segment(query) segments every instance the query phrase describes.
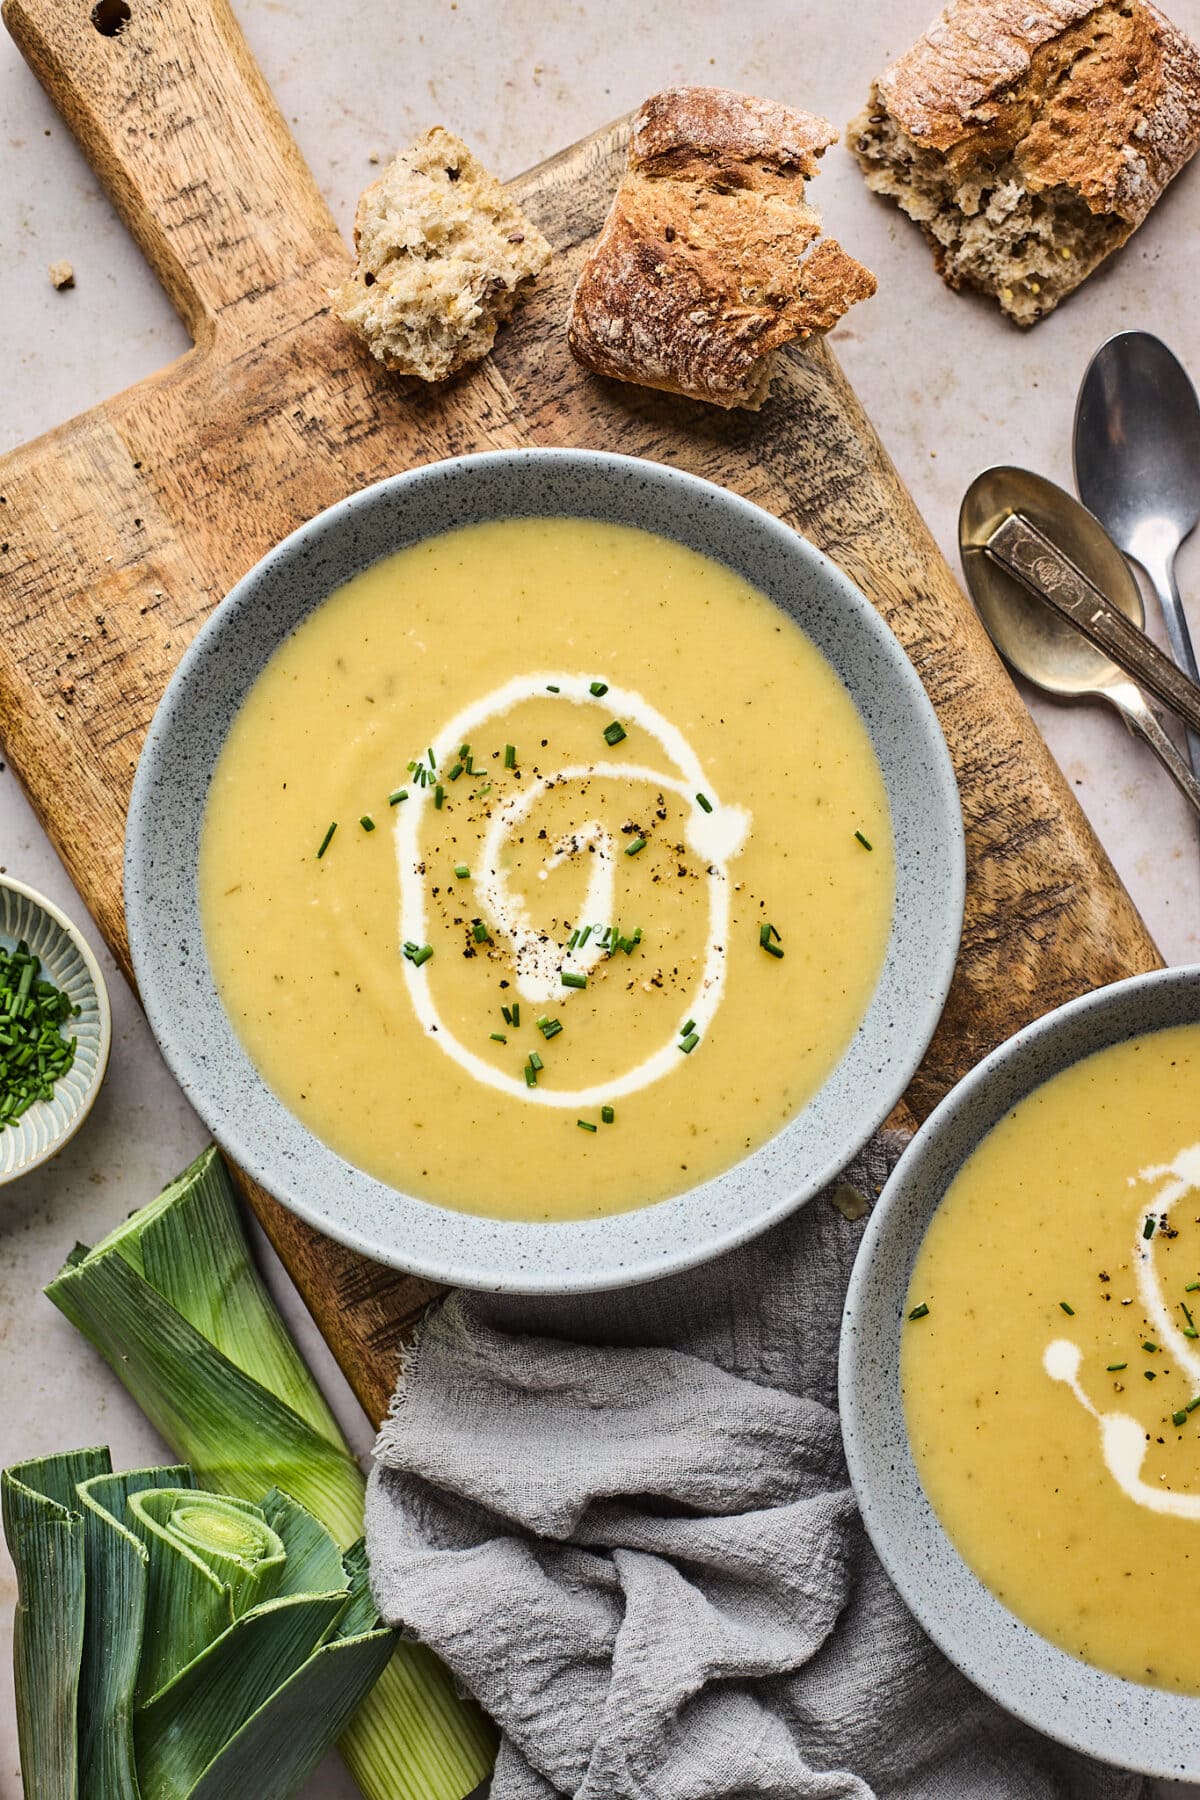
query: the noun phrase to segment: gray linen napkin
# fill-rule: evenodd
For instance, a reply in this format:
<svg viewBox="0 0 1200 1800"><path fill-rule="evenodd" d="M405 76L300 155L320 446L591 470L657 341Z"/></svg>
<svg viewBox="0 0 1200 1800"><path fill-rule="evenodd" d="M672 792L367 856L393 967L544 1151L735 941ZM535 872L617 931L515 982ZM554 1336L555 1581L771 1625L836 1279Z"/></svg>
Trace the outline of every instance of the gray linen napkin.
<svg viewBox="0 0 1200 1800"><path fill-rule="evenodd" d="M767 1235L707 1268L615 1295L535 1301L456 1293L427 1314L379 1436L366 1516L373 1585L383 1616L433 1647L503 1729L492 1800L960 1800L1133 1800L1145 1784L1056 1747L1000 1711L940 1657L907 1612L866 1541L848 1484L834 1405L841 1302L863 1226L849 1222L825 1194ZM850 1185L874 1198L899 1150L878 1138L845 1174Z"/></svg>

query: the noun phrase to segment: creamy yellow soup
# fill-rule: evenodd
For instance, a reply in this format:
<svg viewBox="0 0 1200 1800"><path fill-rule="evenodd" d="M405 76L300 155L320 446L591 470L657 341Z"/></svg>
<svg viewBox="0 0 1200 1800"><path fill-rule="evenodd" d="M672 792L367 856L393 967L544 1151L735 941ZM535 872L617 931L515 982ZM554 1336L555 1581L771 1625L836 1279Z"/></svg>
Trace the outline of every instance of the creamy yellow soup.
<svg viewBox="0 0 1200 1800"><path fill-rule="evenodd" d="M200 846L201 903L207 949L222 1000L255 1066L292 1111L345 1158L405 1192L467 1211L520 1219L586 1218L655 1202L721 1172L774 1134L810 1097L844 1051L877 983L889 932L894 876L887 794L867 733L843 685L805 634L741 577L675 543L617 525L551 518L476 525L423 542L375 565L330 596L275 653L237 716L215 770Z"/></svg>
<svg viewBox="0 0 1200 1800"><path fill-rule="evenodd" d="M932 1220L913 1272L902 1339L902 1397L916 1466L933 1506L968 1563L999 1598L1031 1626L1080 1658L1134 1681L1200 1694L1200 1173L1200 1026L1159 1031L1100 1052L1050 1080L993 1129L963 1166Z"/></svg>

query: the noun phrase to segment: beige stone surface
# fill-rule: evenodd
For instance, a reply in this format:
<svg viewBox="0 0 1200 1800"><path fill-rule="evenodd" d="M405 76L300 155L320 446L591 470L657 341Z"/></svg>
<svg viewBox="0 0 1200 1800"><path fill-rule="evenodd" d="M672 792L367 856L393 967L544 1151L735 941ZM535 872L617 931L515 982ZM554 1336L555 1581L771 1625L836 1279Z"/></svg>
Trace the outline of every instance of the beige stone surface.
<svg viewBox="0 0 1200 1800"><path fill-rule="evenodd" d="M863 102L871 76L927 24L932 0L882 0L850 8L843 0L677 0L655 9L626 0L432 0L421 7L366 0L234 0L235 10L347 236L358 194L392 150L435 122L463 136L499 175L512 175L675 81L736 86L847 121ZM1184 173L1125 252L1030 334L1020 334L982 300L947 292L914 226L868 192L842 147L829 151L813 190L829 230L879 275L880 293L841 324L833 341L864 402L953 565L958 502L971 475L992 462L1020 462L1069 485L1074 393L1092 350L1114 331L1136 327L1158 332L1200 377L1200 166ZM0 448L24 440L166 362L186 346L185 335L59 120L8 41L0 36L0 361L5 371ZM159 1454L153 1435L103 1368L39 1294L73 1241L92 1240L153 1193L200 1145L204 1134L166 1072L131 997L107 964L117 1020L112 1070L92 1122L56 1164L0 1194L0 1369L5 1397L0 1460L106 1439L123 1465ZM1200 961L1200 834L1155 763L1102 708L1033 701L1034 713L1170 962ZM8 771L0 774L0 866L82 911ZM0 1645L0 1800L19 1792L7 1653ZM1200 634L1200 542L1181 557L1181 585ZM309 1799L342 1800L354 1790L332 1764L311 1783ZM55 292L46 266L66 258L76 269L76 288ZM1173 0L1178 22L1200 35L1200 0ZM12 1573L0 1553L0 1610L10 1616ZM329 1380L364 1446L367 1436L332 1371Z"/></svg>

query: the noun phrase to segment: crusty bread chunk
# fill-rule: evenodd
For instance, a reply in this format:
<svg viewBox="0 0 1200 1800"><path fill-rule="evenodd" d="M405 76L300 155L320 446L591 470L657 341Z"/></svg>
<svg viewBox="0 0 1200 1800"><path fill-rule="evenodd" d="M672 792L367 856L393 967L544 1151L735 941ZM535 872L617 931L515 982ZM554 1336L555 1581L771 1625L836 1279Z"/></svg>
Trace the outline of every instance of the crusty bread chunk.
<svg viewBox="0 0 1200 1800"><path fill-rule="evenodd" d="M511 314L520 287L550 261L551 247L462 142L439 125L400 153L360 198L355 221L356 265L343 284L330 295L334 312L362 337L374 355L391 370L429 382L441 380L489 352L499 324Z"/></svg>
<svg viewBox="0 0 1200 1800"><path fill-rule="evenodd" d="M873 190L893 198L922 228L934 251L937 267L950 287L972 286L997 298L1004 313L1023 326L1045 315L1130 236L1200 143L1200 49L1146 0L953 0L930 29L875 82L867 108L849 127L849 141Z"/></svg>
<svg viewBox="0 0 1200 1800"><path fill-rule="evenodd" d="M665 90L647 101L634 120L627 167L605 226L585 262L572 299L568 340L577 360L600 374L732 407L759 408L767 395L773 352L787 342L829 329L851 304L875 292L875 278L829 238L820 242L820 215L805 201L805 180L837 133L827 121L782 105L718 88L688 87Z"/></svg>

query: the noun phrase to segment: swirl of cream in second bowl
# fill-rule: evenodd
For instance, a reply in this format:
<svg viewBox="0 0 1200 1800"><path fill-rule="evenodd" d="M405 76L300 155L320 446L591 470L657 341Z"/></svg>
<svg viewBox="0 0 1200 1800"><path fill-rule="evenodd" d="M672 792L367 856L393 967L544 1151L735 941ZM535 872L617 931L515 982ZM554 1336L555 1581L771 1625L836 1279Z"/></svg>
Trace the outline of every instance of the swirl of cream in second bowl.
<svg viewBox="0 0 1200 1800"><path fill-rule="evenodd" d="M722 804L707 783L699 759L683 734L637 691L609 685L602 697L591 694L591 676L542 670L517 677L468 706L437 733L432 746L438 765L481 727L518 704L556 690L559 701L591 707L632 722L656 739L680 774L670 775L648 766L616 761L572 765L539 777L494 808L482 843L484 866L475 884L477 899L493 930L509 945L517 989L526 1001L567 1003L575 990L560 983L564 969L586 974L605 953L594 937L573 951L533 927L525 900L513 891L501 867L504 842L550 786L601 779L653 784L678 794L689 806L685 835L690 849L705 862L709 892L708 929L703 966L696 990L681 1015L701 1037L715 1016L723 993L730 908L728 865L744 845L752 818L745 808ZM401 961L407 990L418 1018L440 1048L476 1080L537 1106L582 1107L623 1097L662 1078L678 1066L678 1031L635 1066L599 1085L573 1089L531 1087L476 1055L447 1028L433 996L428 964ZM400 940L424 941L426 929L425 873L420 846L421 824L433 790L419 786L410 791L410 804L399 807L393 833L399 873ZM557 845L541 874L542 880L581 846L593 846L584 918L611 917L615 840L596 820L584 820ZM703 792L712 810L699 804Z"/></svg>

